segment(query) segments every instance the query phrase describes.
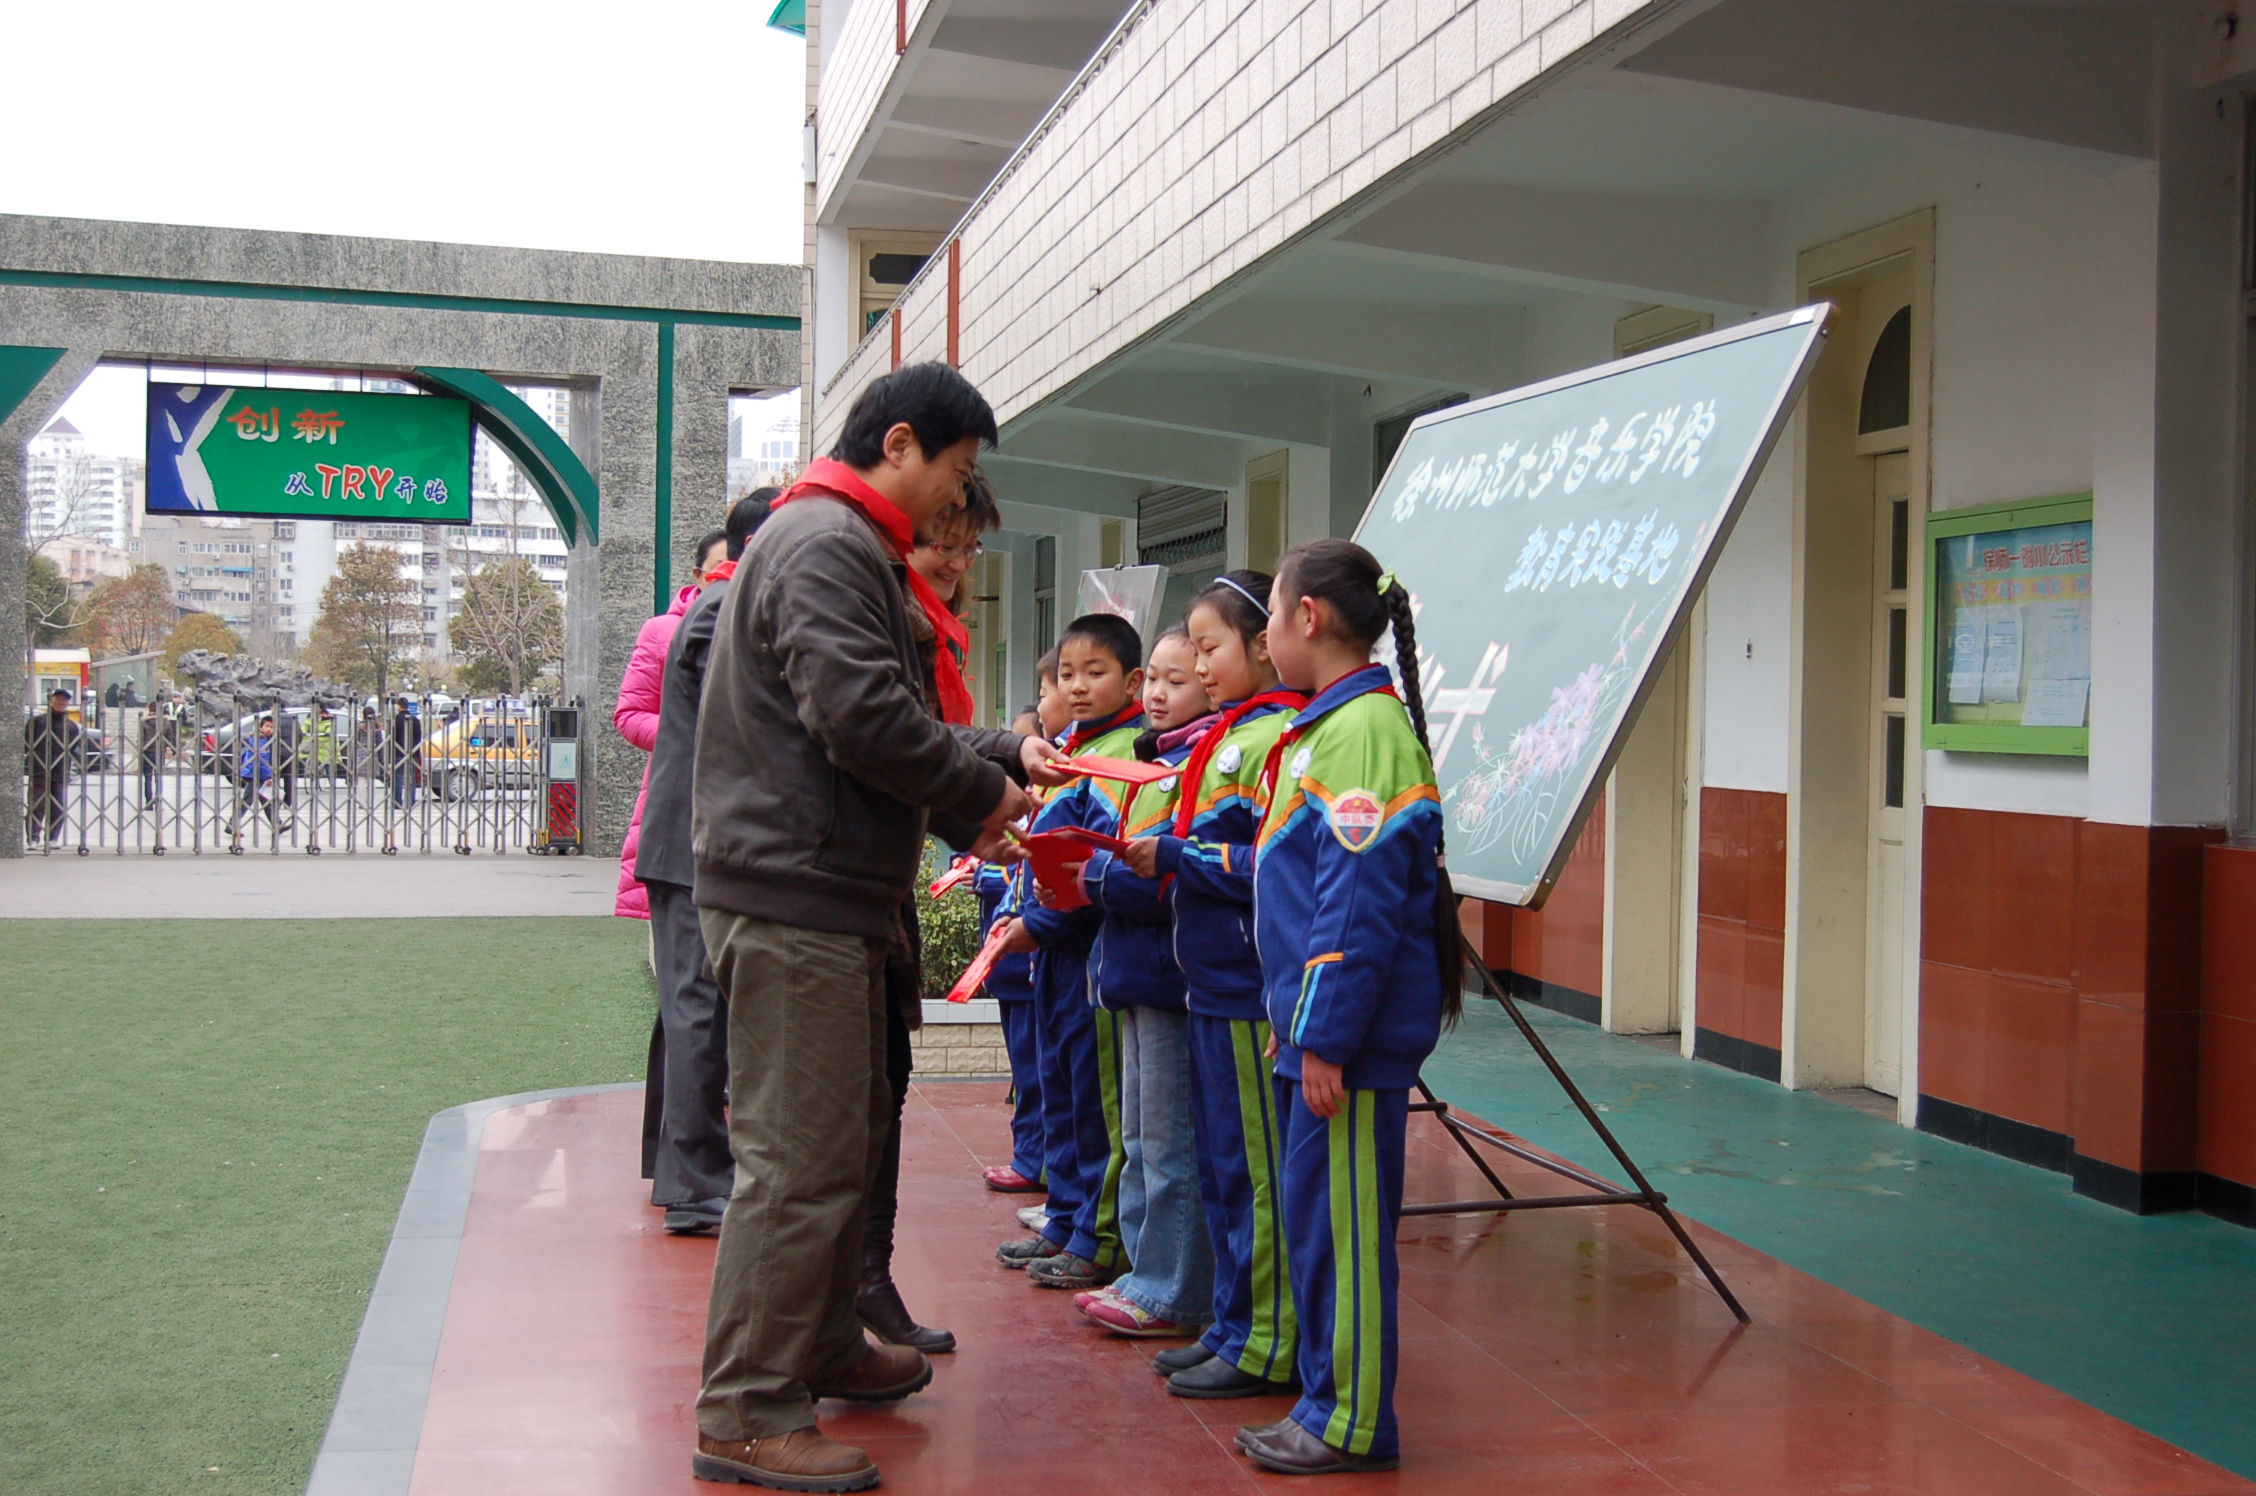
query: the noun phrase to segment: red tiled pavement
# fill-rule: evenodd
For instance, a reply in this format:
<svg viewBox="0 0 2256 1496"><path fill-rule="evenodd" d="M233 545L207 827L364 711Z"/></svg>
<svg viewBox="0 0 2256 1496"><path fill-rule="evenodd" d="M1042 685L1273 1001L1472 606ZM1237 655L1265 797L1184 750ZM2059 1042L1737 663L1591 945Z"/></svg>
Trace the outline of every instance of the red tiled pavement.
<svg viewBox="0 0 2256 1496"><path fill-rule="evenodd" d="M1693 1228L1757 1320L1742 1330L1653 1218L1633 1209L1406 1221L1402 1239L1401 1472L1352 1482L1355 1491L1446 1493L1907 1493L1980 1496L2256 1493L2250 1483L1723 1237ZM712 1241L665 1237L637 1174L640 1093L616 1092L527 1105L489 1120L414 1473L413 1496L715 1492L688 1475ZM875 1454L888 1489L908 1493L1028 1493L1066 1481L1089 1496L1185 1496L1294 1487L1250 1468L1230 1446L1235 1427L1282 1417L1286 1402L1193 1403L1169 1398L1144 1363L1153 1348L1107 1337L1078 1317L1067 1295L1036 1289L991 1261L1023 1198L984 1191L977 1170L1007 1156L1001 1086L944 1083L917 1088L906 1127L899 1281L912 1308L962 1341L925 1393L887 1410L821 1405L826 1430ZM1431 1120L1415 1118L1407 1197L1470 1199L1478 1180ZM1506 1182L1547 1180L1516 1165Z"/></svg>

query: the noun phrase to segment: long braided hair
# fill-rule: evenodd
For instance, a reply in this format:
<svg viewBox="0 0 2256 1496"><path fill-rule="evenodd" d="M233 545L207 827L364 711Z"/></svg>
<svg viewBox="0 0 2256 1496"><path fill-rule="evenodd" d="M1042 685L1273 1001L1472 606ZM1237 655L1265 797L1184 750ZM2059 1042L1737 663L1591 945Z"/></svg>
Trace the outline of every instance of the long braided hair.
<svg viewBox="0 0 2256 1496"><path fill-rule="evenodd" d="M1281 593L1292 598L1313 597L1330 605L1345 635L1370 647L1391 630L1401 695L1418 741L1430 758L1431 750L1419 668L1411 595L1406 585L1388 576L1373 554L1351 541L1329 537L1305 543L1290 550L1277 566ZM1458 908L1442 845L1438 842L1433 918L1435 946L1442 987L1444 1026L1453 1028L1462 1014L1465 949Z"/></svg>

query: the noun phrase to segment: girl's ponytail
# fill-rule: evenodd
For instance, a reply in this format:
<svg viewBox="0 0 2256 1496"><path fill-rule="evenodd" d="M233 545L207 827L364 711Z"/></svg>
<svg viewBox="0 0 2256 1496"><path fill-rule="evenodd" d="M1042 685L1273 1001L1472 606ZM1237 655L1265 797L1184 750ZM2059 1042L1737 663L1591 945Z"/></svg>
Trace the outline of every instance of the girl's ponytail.
<svg viewBox="0 0 2256 1496"><path fill-rule="evenodd" d="M1458 902L1446 864L1445 839L1437 839L1436 881L1434 903L1434 938L1443 991L1444 1029L1453 1028L1461 1017L1466 952L1458 914ZM1420 677L1413 610L1409 590L1397 579L1387 576L1381 579L1386 589L1379 595L1389 616L1403 700L1420 745L1432 756Z"/></svg>

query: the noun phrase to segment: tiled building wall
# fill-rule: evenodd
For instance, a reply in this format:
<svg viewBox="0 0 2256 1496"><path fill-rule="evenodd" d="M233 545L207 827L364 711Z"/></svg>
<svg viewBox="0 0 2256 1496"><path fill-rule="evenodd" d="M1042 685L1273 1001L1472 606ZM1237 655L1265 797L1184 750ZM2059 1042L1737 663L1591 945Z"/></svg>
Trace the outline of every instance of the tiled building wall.
<svg viewBox="0 0 2256 1496"><path fill-rule="evenodd" d="M1786 797L1783 793L1708 787L1701 789L1695 1054L1776 1081L1781 1067L1786 905Z"/></svg>
<svg viewBox="0 0 2256 1496"><path fill-rule="evenodd" d="M2202 1176L2203 1205L2256 1226L2256 849L2211 845L2204 854L2197 1166Z"/></svg>
<svg viewBox="0 0 2256 1496"><path fill-rule="evenodd" d="M1150 10L1091 74L1082 93L963 229L962 365L1007 421L1159 324L1645 6L1646 0L1478 0L1460 7L1438 0L1173 0ZM905 359L940 358L945 323L925 315L925 302L945 303L939 256L907 296ZM826 440L871 369L854 359L823 395L818 440Z"/></svg>
<svg viewBox="0 0 2256 1496"><path fill-rule="evenodd" d="M1539 1002L1596 1022L1602 981L1605 880L1605 803L1603 795L1573 847L1565 872L1541 911L1529 911L1496 904L1482 904L1464 920L1468 936L1490 970L1509 975L1515 996Z"/></svg>
<svg viewBox="0 0 2256 1496"><path fill-rule="evenodd" d="M2207 828L2137 827L2050 816L1932 807L1925 812L1920 1009L1920 1126L2029 1162L2074 1173L2078 1191L2141 1211L2192 1205L2197 1197L2203 931L2203 847L2219 834Z"/></svg>
<svg viewBox="0 0 2256 1496"><path fill-rule="evenodd" d="M898 64L897 33L901 20L895 0L862 0L847 11L842 30L823 61L818 129L817 204L826 204L839 181L845 164L865 133ZM926 9L926 0L907 0L907 28L913 37Z"/></svg>

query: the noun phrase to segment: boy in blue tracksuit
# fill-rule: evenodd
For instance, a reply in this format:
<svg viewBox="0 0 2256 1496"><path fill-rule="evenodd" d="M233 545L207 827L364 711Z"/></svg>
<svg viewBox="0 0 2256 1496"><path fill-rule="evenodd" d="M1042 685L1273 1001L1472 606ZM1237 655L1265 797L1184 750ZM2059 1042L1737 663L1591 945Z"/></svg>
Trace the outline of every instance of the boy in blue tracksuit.
<svg viewBox="0 0 2256 1496"><path fill-rule="evenodd" d="M999 958L990 971L984 990L997 1002L1013 1086L1012 1155L1010 1163L982 1170L987 1188L1003 1193L1034 1193L1043 1190L1044 1149L1039 1050L1031 957L1020 952ZM982 941L997 921L1017 917L1025 900L1024 885L1030 874L1024 866L1009 870L994 864L982 865L973 885L980 901ZM1055 687L1054 658L1046 655L1037 668L1043 683L1041 701L1014 720L1012 730L1051 738L1067 726ZM1042 715L1045 706L1057 712L1055 727Z"/></svg>
<svg viewBox="0 0 2256 1496"><path fill-rule="evenodd" d="M1007 1268L1022 1268L1039 1287L1093 1289L1111 1281L1127 1266L1116 1213L1120 1166L1117 1027L1113 1014L1092 1006L1086 962L1102 917L1096 908L1058 909L1037 901L1023 907L1008 949L1032 953L1039 1029L1049 1216L1039 1233L998 1248L998 1261ZM1099 613L1070 623L1059 642L1058 681L1074 723L1059 744L1066 753L1127 758L1143 725L1141 640L1125 619ZM1126 786L1085 777L1051 794L1034 819L1037 833L1075 826L1108 834L1116 829Z"/></svg>
<svg viewBox="0 0 2256 1496"><path fill-rule="evenodd" d="M1210 1323L1200 1340L1153 1358L1174 1396L1220 1399L1282 1394L1294 1390L1296 1319L1286 1268L1280 1176L1281 1140L1276 1088L1266 1056L1270 1032L1261 1000L1261 967L1252 936L1252 846L1258 819L1254 790L1269 749L1302 699L1279 688L1264 642L1270 577L1243 569L1222 575L1193 598L1185 627L1197 652L1197 672L1223 714L1200 738L1184 770L1175 820L1157 837L1132 843L1125 858L1165 879L1174 926L1174 949L1186 981L1193 1109L1201 1192L1215 1264Z"/></svg>
<svg viewBox="0 0 2256 1496"><path fill-rule="evenodd" d="M1271 600L1270 651L1283 681L1314 692L1264 766L1265 810L1255 849L1255 914L1278 1079L1285 1084L1283 1177L1287 1252L1302 1332L1297 1364L1304 1392L1286 1420L1240 1431L1238 1447L1263 1467L1292 1475L1395 1468L1400 1448L1392 1401L1397 1357L1395 1233L1401 1210L1408 1090L1462 996L1455 907L1439 862L1443 823L1425 736L1410 596L1361 546L1328 539L1297 548L1282 560ZM1401 691L1372 660L1372 646L1392 627Z"/></svg>
<svg viewBox="0 0 2256 1496"><path fill-rule="evenodd" d="M1140 875L1119 858L1101 851L1091 857L1082 876L1083 890L1104 915L1090 959L1091 990L1100 1007L1115 1013L1120 1053L1123 1166L1119 1193L1121 1233L1133 1270L1111 1285L1076 1297L1083 1314L1116 1335L1135 1338L1195 1336L1211 1316L1213 1257L1202 1206L1192 1110L1185 988L1171 949L1172 928L1161 883ZM1179 626L1155 641L1147 661L1144 703L1151 726L1135 743L1137 758L1180 769L1201 730L1214 724L1207 694L1195 674L1196 651ZM1152 835L1172 823L1180 773L1129 790L1120 833L1126 839Z"/></svg>

